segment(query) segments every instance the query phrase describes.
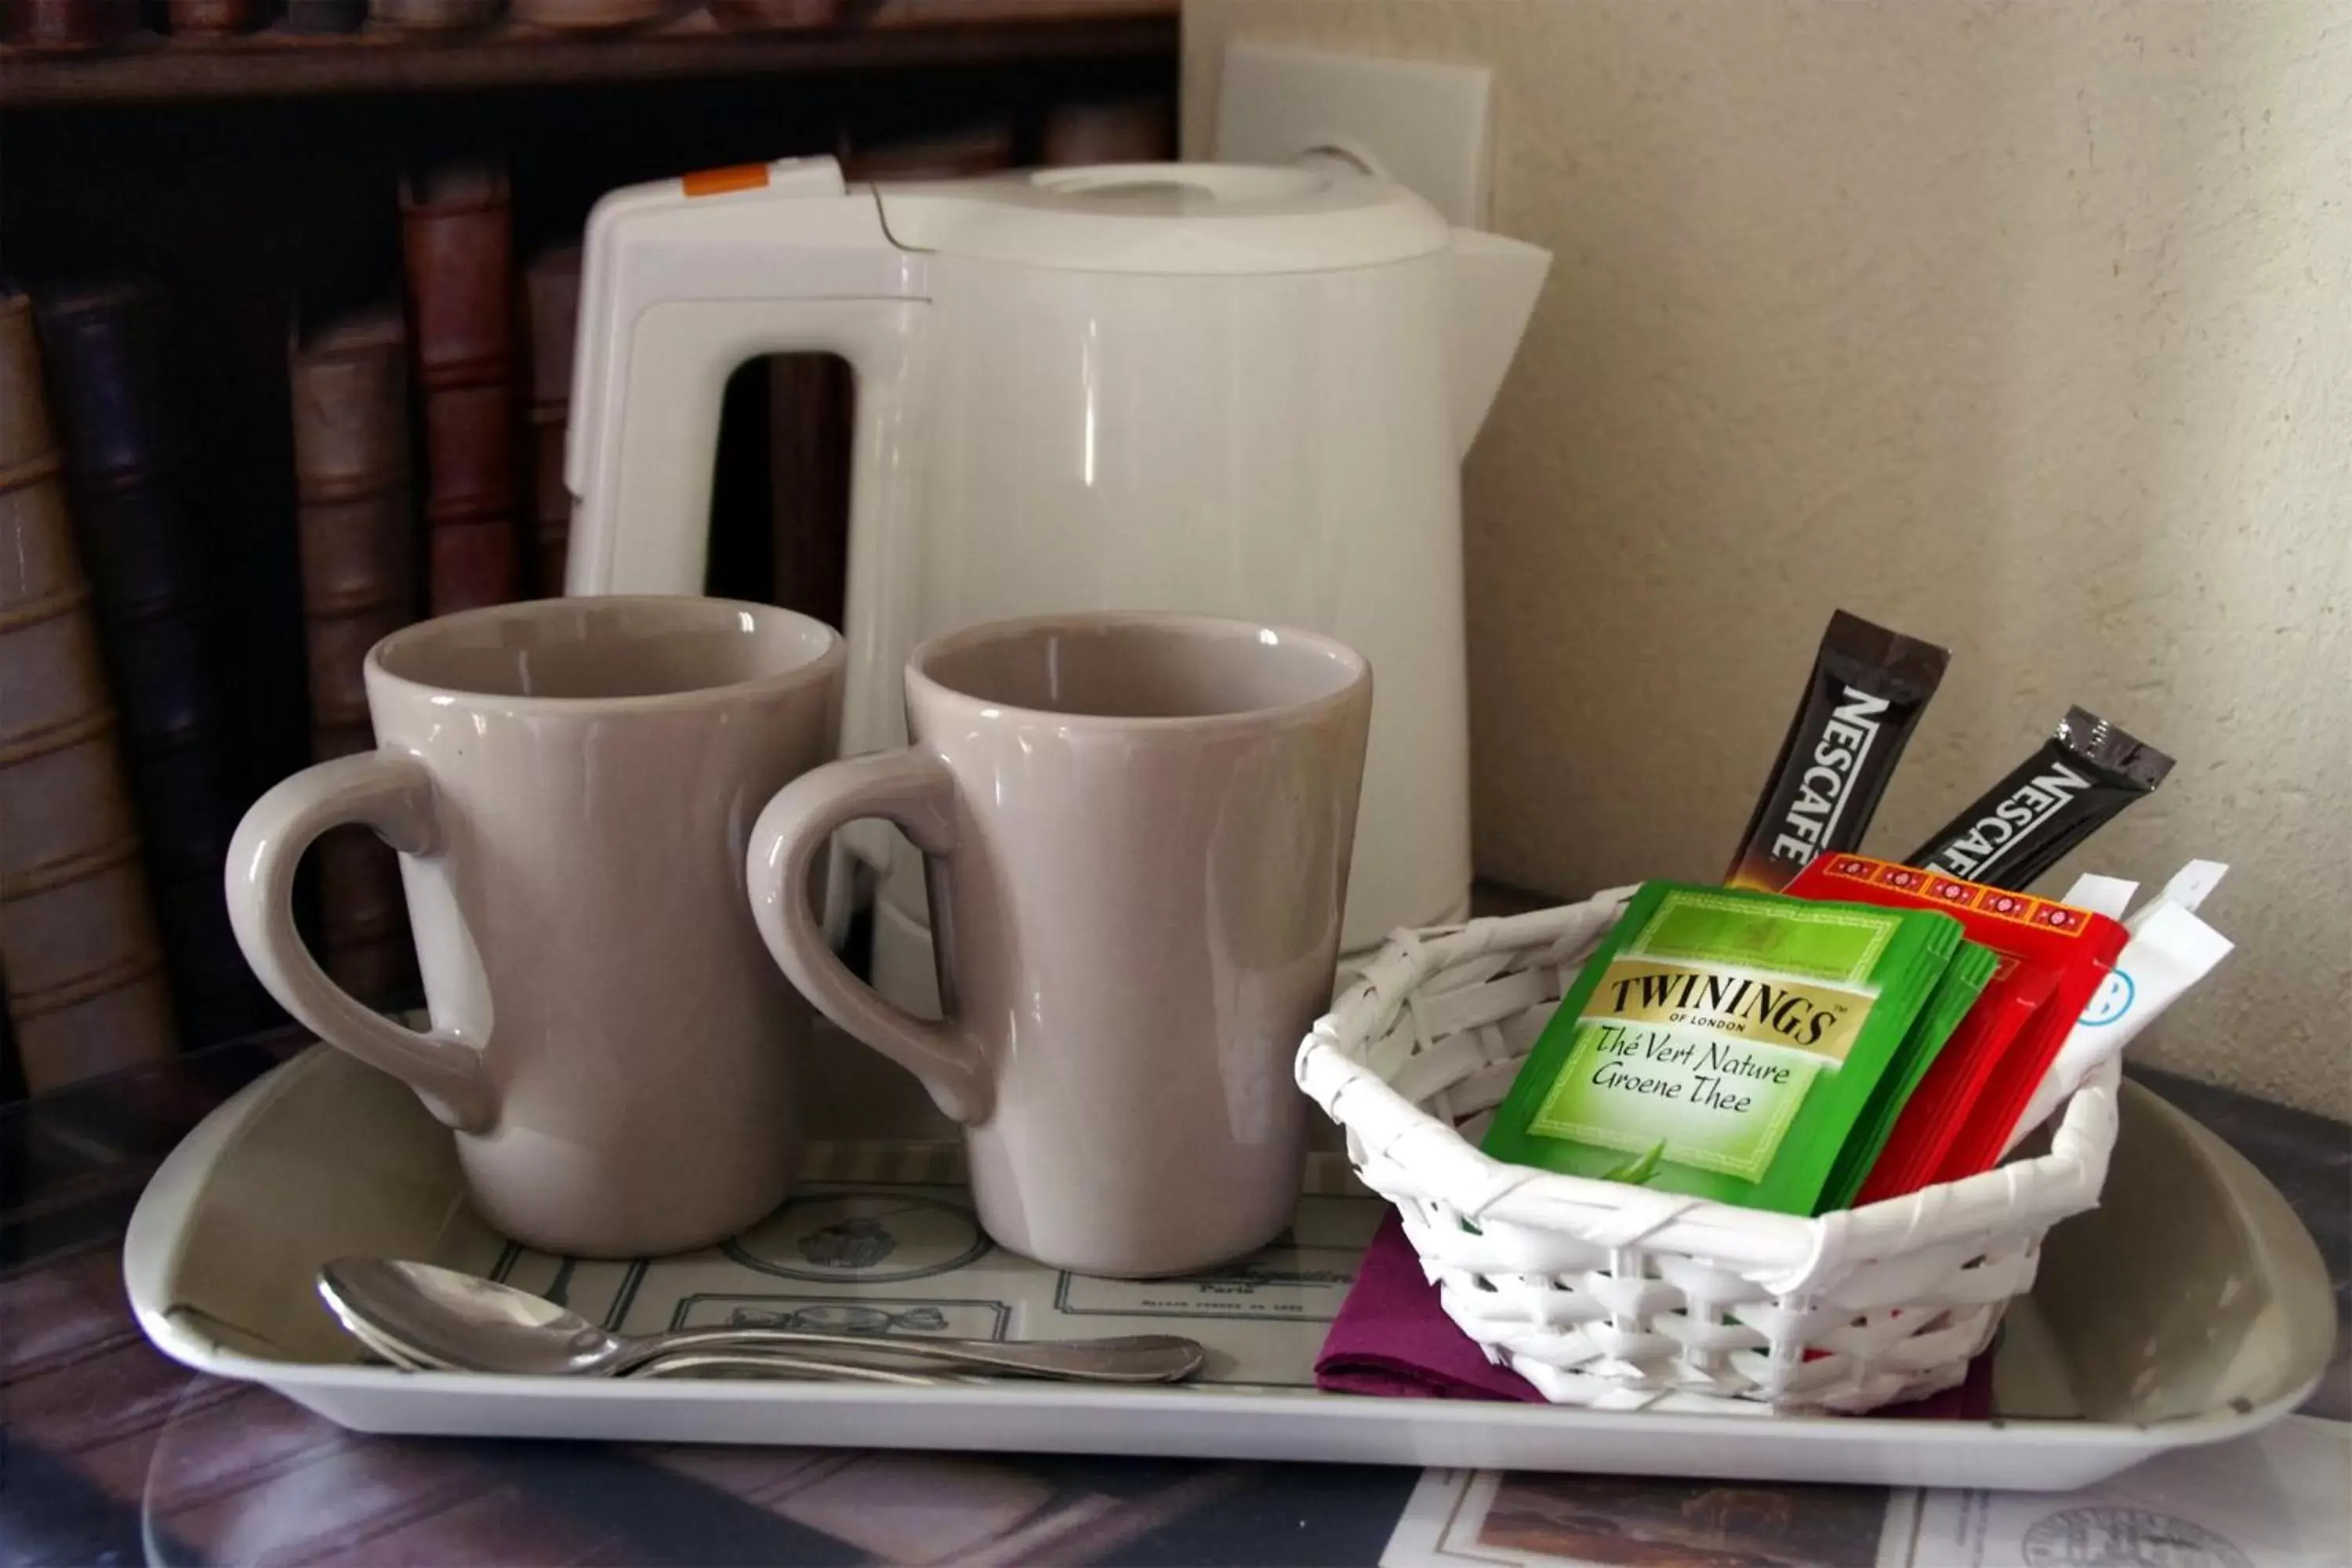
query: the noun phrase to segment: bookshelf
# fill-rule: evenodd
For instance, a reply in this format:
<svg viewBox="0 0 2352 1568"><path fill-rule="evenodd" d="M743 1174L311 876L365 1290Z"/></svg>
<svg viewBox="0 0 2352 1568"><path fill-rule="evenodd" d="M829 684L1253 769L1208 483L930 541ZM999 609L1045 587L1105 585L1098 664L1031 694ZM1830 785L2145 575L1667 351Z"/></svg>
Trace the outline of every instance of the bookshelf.
<svg viewBox="0 0 2352 1568"><path fill-rule="evenodd" d="M617 34L561 34L511 23L456 36L294 36L277 30L212 40L145 34L73 54L0 45L0 274L40 299L118 276L153 280L172 301L171 393L185 419L186 454L173 480L190 552L197 636L223 684L221 721L241 803L311 760L313 740L287 350L296 325L404 298L400 189L417 170L495 156L511 184L512 267L547 246L576 242L590 205L608 189L698 168L831 152L855 157L983 144L1014 165L1044 161L1063 110L1175 103L1180 38L1177 0L840 0L841 20L814 29L723 30L691 0L671 20ZM846 436L770 395L770 367L751 363L730 385L716 469L710 592L766 598L787 555L811 580L839 570L838 517L788 516L776 489L777 453L813 466ZM0 1100L14 1091L7 1032L0 1030ZM409 452L421 511L422 437Z"/></svg>
<svg viewBox="0 0 2352 1568"><path fill-rule="evenodd" d="M699 11L667 24L611 35L562 34L514 24L449 37L376 33L305 37L271 30L226 39L181 39L142 34L110 47L71 53L0 47L0 111L345 94L425 93L506 88L610 84L931 68L973 68L1096 58L1174 57L1178 35L1178 0L882 0L836 26L809 30L727 32Z"/></svg>

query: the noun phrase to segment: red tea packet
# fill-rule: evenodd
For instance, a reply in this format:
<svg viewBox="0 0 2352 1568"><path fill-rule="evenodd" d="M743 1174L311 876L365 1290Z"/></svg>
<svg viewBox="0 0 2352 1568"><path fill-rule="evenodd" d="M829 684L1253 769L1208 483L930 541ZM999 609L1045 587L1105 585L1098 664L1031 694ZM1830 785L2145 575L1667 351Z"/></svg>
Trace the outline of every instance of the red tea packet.
<svg viewBox="0 0 2352 1568"><path fill-rule="evenodd" d="M1948 1039L1906 1105L1855 1202L1860 1205L1992 1169L2010 1131L2090 999L2113 965L2129 934L2116 920L2059 903L1870 858L1840 854L1817 858L1786 889L1790 895L1816 900L1943 910L1961 920L1967 939L1994 950L2002 962L1977 1004Z"/></svg>

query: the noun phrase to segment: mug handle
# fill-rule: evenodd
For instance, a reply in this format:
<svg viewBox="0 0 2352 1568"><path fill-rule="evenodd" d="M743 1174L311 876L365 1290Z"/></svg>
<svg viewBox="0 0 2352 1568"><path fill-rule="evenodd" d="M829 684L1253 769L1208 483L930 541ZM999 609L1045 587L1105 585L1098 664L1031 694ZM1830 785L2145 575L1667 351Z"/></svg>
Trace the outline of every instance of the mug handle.
<svg viewBox="0 0 2352 1568"><path fill-rule="evenodd" d="M411 756L376 751L319 763L292 775L258 798L240 822L229 848L225 880L228 913L239 946L261 983L289 1013L325 1041L406 1083L440 1121L464 1133L484 1133L497 1120L493 1090L480 1050L454 1036L409 1030L359 1002L327 976L299 935L292 911L292 887L302 855L326 830L344 825L366 825L404 856L432 857L441 847L437 795L427 769Z"/></svg>
<svg viewBox="0 0 2352 1568"><path fill-rule="evenodd" d="M759 931L779 966L803 994L839 1027L917 1076L942 1112L960 1124L985 1121L992 1107L992 1084L982 1048L952 1018L934 1024L894 1005L851 973L826 942L807 898L814 862L839 827L856 820L877 816L899 827L926 857L948 857L957 848L953 778L943 763L928 752L909 749L832 762L793 780L768 803L752 830L746 859L747 886Z"/></svg>

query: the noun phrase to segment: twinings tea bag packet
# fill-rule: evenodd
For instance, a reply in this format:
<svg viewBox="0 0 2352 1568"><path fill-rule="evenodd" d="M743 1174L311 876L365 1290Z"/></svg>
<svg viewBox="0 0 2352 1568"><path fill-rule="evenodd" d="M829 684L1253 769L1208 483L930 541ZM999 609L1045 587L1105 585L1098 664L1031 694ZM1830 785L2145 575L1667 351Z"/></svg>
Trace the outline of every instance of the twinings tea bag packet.
<svg viewBox="0 0 2352 1568"><path fill-rule="evenodd" d="M1813 1212L1840 1155L1960 945L1959 922L1939 913L1828 904L1727 889L1654 881L1643 886L1580 973L1498 1109L1482 1147L1496 1158L1572 1174L1627 1181L1745 1206L1803 1215Z"/></svg>
<svg viewBox="0 0 2352 1568"><path fill-rule="evenodd" d="M1895 1060L1881 1079L1853 1133L1844 1142L1815 1213L1852 1207L1885 1146L1907 1102L1979 1001L2001 961L1992 950L1964 940L1917 1016Z"/></svg>

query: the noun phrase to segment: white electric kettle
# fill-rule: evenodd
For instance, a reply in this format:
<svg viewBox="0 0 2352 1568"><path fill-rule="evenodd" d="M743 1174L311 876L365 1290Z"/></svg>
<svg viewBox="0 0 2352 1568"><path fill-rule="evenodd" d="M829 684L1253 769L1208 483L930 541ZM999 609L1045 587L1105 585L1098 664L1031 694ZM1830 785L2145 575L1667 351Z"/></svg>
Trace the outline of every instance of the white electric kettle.
<svg viewBox="0 0 2352 1568"><path fill-rule="evenodd" d="M589 221L566 474L574 500L568 592L700 592L721 394L730 372L755 354L811 351L843 354L856 378L847 593L845 753L904 743L900 666L922 637L975 621L1065 609L1165 608L1259 618L1336 635L1370 658L1376 699L1344 942L1360 951L1395 928L1459 918L1471 880L1458 466L1512 358L1550 259L1538 247L1452 227L1412 193L1349 168L1181 164L1066 168L965 181L848 187L831 158L724 170L614 191ZM930 979L920 863L895 834L867 824L856 849L883 865L876 979L909 1005L927 1005Z"/></svg>

